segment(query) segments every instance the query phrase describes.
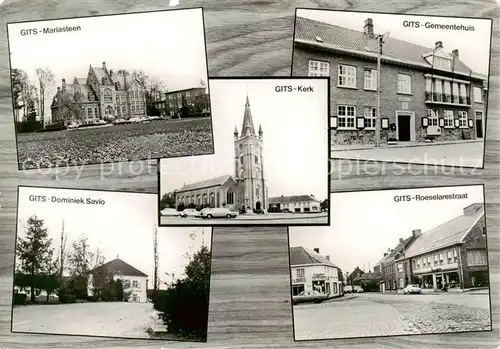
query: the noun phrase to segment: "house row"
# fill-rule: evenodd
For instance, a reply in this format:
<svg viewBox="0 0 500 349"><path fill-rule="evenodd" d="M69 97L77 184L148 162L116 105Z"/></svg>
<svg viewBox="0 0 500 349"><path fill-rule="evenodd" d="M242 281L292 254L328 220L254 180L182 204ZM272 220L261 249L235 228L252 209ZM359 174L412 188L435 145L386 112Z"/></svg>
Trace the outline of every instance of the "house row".
<svg viewBox="0 0 500 349"><path fill-rule="evenodd" d="M331 79L331 141L334 145L375 143L376 124L380 129L380 142L385 143L392 138L401 141L423 141L429 138L440 141L484 138L487 98L487 76L471 70L461 58L458 49L448 50L443 41L432 42L426 47L387 36L382 41L371 18L367 18L364 23L359 23L359 30L354 30L297 16L295 29L292 76L325 76ZM376 123L378 90L380 94L380 124ZM381 62L379 70L377 62L379 56Z"/></svg>
<svg viewBox="0 0 500 349"><path fill-rule="evenodd" d="M343 295L342 270L330 260L330 256L324 256L320 255L319 247L312 250L302 247L290 247L290 268L291 278L292 296L296 296L305 291L311 291L315 290L320 293L328 295L331 298Z"/></svg>
<svg viewBox="0 0 500 349"><path fill-rule="evenodd" d="M396 246L388 249L374 267L373 273L368 274L369 280L376 280L379 284L379 292L396 292L400 291L409 284L416 284L425 289L439 290L445 285L451 288L467 289L489 285L487 248L484 207L484 203L474 203L464 208L462 215L424 232L419 229L414 229L409 237L400 238ZM360 284L367 281L367 277L361 277L354 281Z"/></svg>
<svg viewBox="0 0 500 349"><path fill-rule="evenodd" d="M158 101L155 101L151 104L158 110L162 116L167 116L174 117L178 115L182 107L188 107L192 109L194 113L203 116L210 116L210 102L206 87L193 87L193 88L171 91L169 91L162 93Z"/></svg>

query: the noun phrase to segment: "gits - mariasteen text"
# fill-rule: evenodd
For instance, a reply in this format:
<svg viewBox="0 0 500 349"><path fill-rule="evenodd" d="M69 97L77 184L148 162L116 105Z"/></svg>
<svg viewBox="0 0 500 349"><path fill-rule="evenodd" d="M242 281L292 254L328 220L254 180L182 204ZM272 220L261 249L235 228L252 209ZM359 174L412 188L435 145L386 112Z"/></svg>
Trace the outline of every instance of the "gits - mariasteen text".
<svg viewBox="0 0 500 349"><path fill-rule="evenodd" d="M83 197L59 197L55 196L35 195L30 195L28 200L35 202L40 202L44 203L47 202L52 203L75 204L100 205L105 205L105 200L99 198Z"/></svg>
<svg viewBox="0 0 500 349"><path fill-rule="evenodd" d="M53 34L71 32L77 32L82 30L81 26L65 26L61 27L57 27L35 28L24 28L20 30L20 34L23 36L31 35L46 34Z"/></svg>

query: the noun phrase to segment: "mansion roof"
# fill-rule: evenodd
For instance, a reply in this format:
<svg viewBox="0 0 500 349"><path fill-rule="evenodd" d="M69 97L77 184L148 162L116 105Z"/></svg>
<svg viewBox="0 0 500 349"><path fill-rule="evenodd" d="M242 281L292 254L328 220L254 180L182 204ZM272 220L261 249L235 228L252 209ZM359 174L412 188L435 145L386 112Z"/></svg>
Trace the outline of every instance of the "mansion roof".
<svg viewBox="0 0 500 349"><path fill-rule="evenodd" d="M269 198L269 203L272 204L282 204L286 203L305 202L311 202L309 201L320 202L312 195L297 195L295 196L287 196L273 197Z"/></svg>
<svg viewBox="0 0 500 349"><path fill-rule="evenodd" d="M420 255L431 251L461 243L463 240L484 214L484 205L479 206L477 211L470 214L464 214L427 231L422 233L412 244L406 251L405 256L408 258Z"/></svg>
<svg viewBox="0 0 500 349"><path fill-rule="evenodd" d="M220 176L206 180L184 185L178 190L176 190L176 193L181 192L191 191L200 189L213 187L220 186L227 182L228 180L232 179L232 175L223 175L225 176Z"/></svg>
<svg viewBox="0 0 500 349"><path fill-rule="evenodd" d="M142 272L129 264L118 258L113 260L95 268L93 271L105 270L108 273L115 275L130 276L143 277L147 277L148 275Z"/></svg>
<svg viewBox="0 0 500 349"><path fill-rule="evenodd" d="M291 247L289 251L290 251L290 266L298 265L313 264L325 265L338 268L338 267L326 258L322 256L314 251L303 247Z"/></svg>
<svg viewBox="0 0 500 349"><path fill-rule="evenodd" d="M378 40L375 36L371 36L362 31L358 31L301 17L297 17L295 27L295 43L301 43L313 45L321 48L341 51L343 50L369 57L375 58L378 50ZM389 36L383 44L383 50L382 59L395 62L418 65L424 67L432 68L432 65L423 57L433 52L433 48L426 47L415 44L394 38ZM458 57L455 59L454 72L481 78L478 74L473 72Z"/></svg>

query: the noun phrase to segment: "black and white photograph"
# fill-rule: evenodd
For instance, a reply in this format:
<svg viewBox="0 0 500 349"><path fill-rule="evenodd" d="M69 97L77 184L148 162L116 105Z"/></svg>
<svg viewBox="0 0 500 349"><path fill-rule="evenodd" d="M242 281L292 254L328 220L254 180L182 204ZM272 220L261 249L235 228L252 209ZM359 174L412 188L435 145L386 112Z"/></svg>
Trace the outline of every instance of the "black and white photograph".
<svg viewBox="0 0 500 349"><path fill-rule="evenodd" d="M329 125L328 108L328 78L230 78L210 79L210 87L214 125L215 154L185 158L159 159L159 225L294 225L301 224L325 225L329 223L328 202L329 188L328 129Z"/></svg>
<svg viewBox="0 0 500 349"><path fill-rule="evenodd" d="M211 264L211 228L200 227L196 228L184 227L158 228L156 222L157 199L154 194L31 187L20 186L18 193L19 201L13 289L12 332L142 339L206 342L207 334Z"/></svg>
<svg viewBox="0 0 500 349"><path fill-rule="evenodd" d="M115 162L214 154L204 25L202 8L186 9L12 23L7 24L10 57L12 100L17 147L18 169L23 170L98 164Z"/></svg>
<svg viewBox="0 0 500 349"><path fill-rule="evenodd" d="M486 129L492 23L492 19L480 18L448 17L308 9L296 9L292 67L292 76L328 76L331 80L331 157L336 159L377 161L399 163L427 164L468 168L483 168L484 148Z"/></svg>
<svg viewBox="0 0 500 349"><path fill-rule="evenodd" d="M492 331L487 235L485 218L484 189L482 185L332 193L330 199L332 225L328 227L289 227L291 294L295 341L372 337Z"/></svg>

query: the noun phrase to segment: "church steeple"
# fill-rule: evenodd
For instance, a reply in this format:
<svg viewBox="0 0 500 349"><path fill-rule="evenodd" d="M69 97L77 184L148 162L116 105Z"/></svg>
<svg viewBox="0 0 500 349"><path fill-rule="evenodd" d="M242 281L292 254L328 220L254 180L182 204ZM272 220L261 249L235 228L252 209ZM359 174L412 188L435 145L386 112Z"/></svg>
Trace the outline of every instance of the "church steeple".
<svg viewBox="0 0 500 349"><path fill-rule="evenodd" d="M243 136L247 134L256 135L251 112L249 98L247 92L245 107L243 122L241 132L241 136Z"/></svg>

